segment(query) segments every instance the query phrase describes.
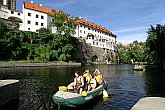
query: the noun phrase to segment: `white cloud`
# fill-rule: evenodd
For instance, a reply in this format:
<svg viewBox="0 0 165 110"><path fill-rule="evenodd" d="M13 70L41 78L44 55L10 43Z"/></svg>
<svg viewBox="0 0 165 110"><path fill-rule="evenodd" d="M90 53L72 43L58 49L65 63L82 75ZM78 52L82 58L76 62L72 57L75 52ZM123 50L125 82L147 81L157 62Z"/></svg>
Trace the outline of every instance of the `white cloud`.
<svg viewBox="0 0 165 110"><path fill-rule="evenodd" d="M145 42L147 37L147 33L142 33L138 34L131 34L123 36L117 36L117 42L122 42L123 44L127 44L131 43L136 40L140 42Z"/></svg>
<svg viewBox="0 0 165 110"><path fill-rule="evenodd" d="M136 27L123 29L115 31L112 32L114 33L125 33L135 31L145 30L149 27L143 26L141 27Z"/></svg>

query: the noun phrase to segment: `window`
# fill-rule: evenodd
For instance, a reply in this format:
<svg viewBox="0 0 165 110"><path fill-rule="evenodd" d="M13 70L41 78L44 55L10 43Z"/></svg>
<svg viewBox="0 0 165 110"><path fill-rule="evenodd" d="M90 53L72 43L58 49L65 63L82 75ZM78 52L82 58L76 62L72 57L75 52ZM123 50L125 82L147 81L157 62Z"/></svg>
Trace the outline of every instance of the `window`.
<svg viewBox="0 0 165 110"><path fill-rule="evenodd" d="M28 16L31 16L31 13L28 13Z"/></svg>
<svg viewBox="0 0 165 110"><path fill-rule="evenodd" d="M13 10L12 12L11 10L11 14L14 14Z"/></svg>
<svg viewBox="0 0 165 110"><path fill-rule="evenodd" d="M40 15L36 14L36 18L39 18L39 16Z"/></svg>
<svg viewBox="0 0 165 110"><path fill-rule="evenodd" d="M41 23L41 26L45 25L43 24L45 23Z"/></svg>
<svg viewBox="0 0 165 110"><path fill-rule="evenodd" d="M44 16L41 16L41 19L44 19Z"/></svg>
<svg viewBox="0 0 165 110"><path fill-rule="evenodd" d="M30 30L30 28L27 29Z"/></svg>
<svg viewBox="0 0 165 110"><path fill-rule="evenodd" d="M35 22L35 25L38 25L38 22Z"/></svg>
<svg viewBox="0 0 165 110"><path fill-rule="evenodd" d="M84 30L84 35L86 33Z"/></svg>
<svg viewBox="0 0 165 110"><path fill-rule="evenodd" d="M17 14L20 15L20 13Z"/></svg>
<svg viewBox="0 0 165 110"><path fill-rule="evenodd" d="M80 33L82 33L82 30L80 30Z"/></svg>
<svg viewBox="0 0 165 110"><path fill-rule="evenodd" d="M30 22L28 19L27 24L31 24L31 20Z"/></svg>
<svg viewBox="0 0 165 110"><path fill-rule="evenodd" d="M90 30L90 28L87 29Z"/></svg>

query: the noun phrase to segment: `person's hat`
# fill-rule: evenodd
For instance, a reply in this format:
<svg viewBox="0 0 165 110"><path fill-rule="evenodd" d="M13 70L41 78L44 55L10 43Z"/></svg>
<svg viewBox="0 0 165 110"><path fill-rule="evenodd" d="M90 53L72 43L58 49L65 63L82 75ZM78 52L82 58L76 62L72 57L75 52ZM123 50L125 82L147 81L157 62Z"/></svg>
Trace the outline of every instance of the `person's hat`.
<svg viewBox="0 0 165 110"><path fill-rule="evenodd" d="M95 69L95 72L100 73L99 69Z"/></svg>

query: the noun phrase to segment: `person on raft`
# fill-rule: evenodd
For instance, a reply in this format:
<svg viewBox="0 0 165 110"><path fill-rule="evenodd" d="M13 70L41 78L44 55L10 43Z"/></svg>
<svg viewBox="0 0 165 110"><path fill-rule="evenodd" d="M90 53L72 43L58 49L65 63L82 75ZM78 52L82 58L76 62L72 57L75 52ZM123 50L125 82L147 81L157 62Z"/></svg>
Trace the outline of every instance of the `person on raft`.
<svg viewBox="0 0 165 110"><path fill-rule="evenodd" d="M98 85L101 85L102 83L102 76L99 70L100 69L95 69L94 73L93 74L94 77L97 81Z"/></svg>
<svg viewBox="0 0 165 110"><path fill-rule="evenodd" d="M85 84L84 87L85 92L86 91L90 90L88 89L90 81L92 77L89 69L85 70L85 71L83 75Z"/></svg>
<svg viewBox="0 0 165 110"><path fill-rule="evenodd" d="M78 71L76 72L75 73L74 83L75 85L75 89L77 93L81 94L83 90L84 86L84 79L82 75L82 72Z"/></svg>

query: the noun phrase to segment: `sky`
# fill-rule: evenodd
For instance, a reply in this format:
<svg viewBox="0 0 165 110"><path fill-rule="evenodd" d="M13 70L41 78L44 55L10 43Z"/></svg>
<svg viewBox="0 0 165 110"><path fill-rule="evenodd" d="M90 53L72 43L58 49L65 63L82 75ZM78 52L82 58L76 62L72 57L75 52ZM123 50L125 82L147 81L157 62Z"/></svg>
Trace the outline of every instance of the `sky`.
<svg viewBox="0 0 165 110"><path fill-rule="evenodd" d="M44 6L57 10L61 10L71 15L76 17L81 16L85 19L86 19L92 22L100 25L105 27L117 36L117 41L119 44L119 42L123 44L128 44L136 40L140 42L145 42L147 38L147 32L151 25L155 26L156 24L160 24L164 25L165 23L165 0L33 0L33 2L37 4L41 4ZM25 1L32 1L30 0L16 0L17 10L22 10L22 2Z"/></svg>

